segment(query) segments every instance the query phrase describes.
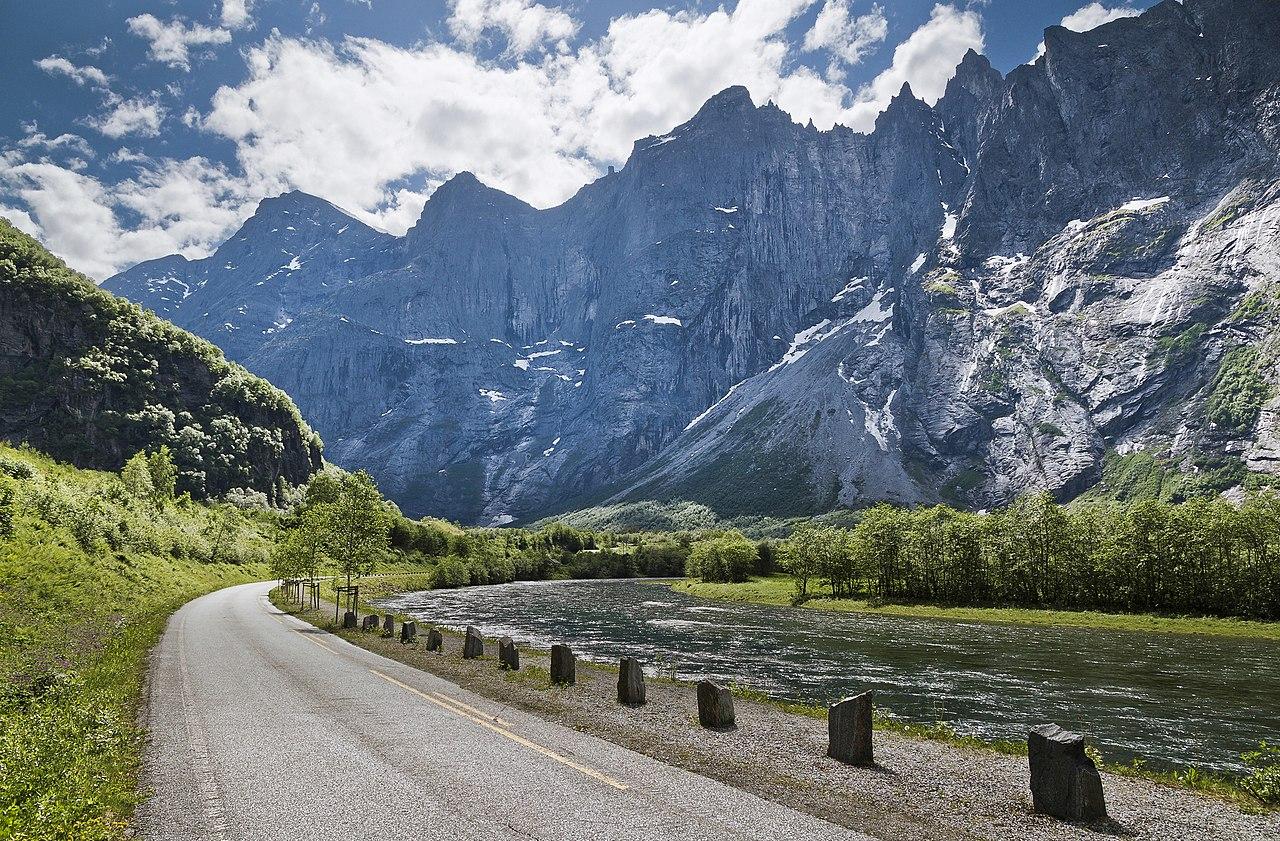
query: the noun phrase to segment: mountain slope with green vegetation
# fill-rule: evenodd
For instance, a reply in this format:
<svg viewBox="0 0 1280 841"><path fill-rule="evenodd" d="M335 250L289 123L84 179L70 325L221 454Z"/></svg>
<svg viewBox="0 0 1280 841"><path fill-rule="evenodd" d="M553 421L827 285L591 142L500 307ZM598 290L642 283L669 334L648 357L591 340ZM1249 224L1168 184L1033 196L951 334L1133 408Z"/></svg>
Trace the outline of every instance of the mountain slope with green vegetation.
<svg viewBox="0 0 1280 841"><path fill-rule="evenodd" d="M137 774L142 741L135 719L148 653L172 611L190 599L223 586L265 578L270 547L278 532L275 512L199 503L173 493L173 466L165 457L134 458L122 474L75 469L31 451L0 445L0 837L18 839L111 839L125 837L127 822L138 797Z"/></svg>
<svg viewBox="0 0 1280 841"><path fill-rule="evenodd" d="M276 503L289 487L304 484L322 465L322 444L285 393L227 360L215 346L94 285L6 222L0 219L0 439L29 444L57 458L87 468L117 470L138 451L168 446L173 453L179 489L199 498L222 496L233 490L263 494Z"/></svg>

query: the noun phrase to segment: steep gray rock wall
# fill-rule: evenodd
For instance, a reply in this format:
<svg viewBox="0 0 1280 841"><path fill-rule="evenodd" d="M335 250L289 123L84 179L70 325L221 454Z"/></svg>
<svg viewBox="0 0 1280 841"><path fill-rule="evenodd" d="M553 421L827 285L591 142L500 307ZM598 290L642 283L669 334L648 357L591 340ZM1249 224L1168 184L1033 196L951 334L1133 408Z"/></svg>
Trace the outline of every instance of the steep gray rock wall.
<svg viewBox="0 0 1280 841"><path fill-rule="evenodd" d="M1140 450L1238 485L1277 467L1274 349L1246 352L1273 323L1271 287L1277 278L1276 161L1280 145L1280 4L1257 0L1186 0L1081 33L1051 27L1044 57L1003 77L976 53L967 54L936 108L902 90L868 134L800 126L771 104L756 106L743 88L728 88L671 133L638 141L627 164L553 209L537 210L462 173L436 191L410 234L398 240L359 225L320 200L295 194L271 201L209 261L169 258L132 269L108 284L201 334L293 394L339 464L369 468L407 511L498 523L610 498L685 496L727 511L804 512L883 499L989 505L1039 487L1070 497L1096 484L1109 460Z"/></svg>

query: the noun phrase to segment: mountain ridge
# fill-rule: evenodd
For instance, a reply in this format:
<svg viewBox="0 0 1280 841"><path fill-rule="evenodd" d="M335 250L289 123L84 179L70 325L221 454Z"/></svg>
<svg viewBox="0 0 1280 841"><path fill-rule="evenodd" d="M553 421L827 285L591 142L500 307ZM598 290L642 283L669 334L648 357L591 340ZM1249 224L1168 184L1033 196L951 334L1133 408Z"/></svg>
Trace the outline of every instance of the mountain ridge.
<svg viewBox="0 0 1280 841"><path fill-rule="evenodd" d="M204 317L202 292L173 315L294 395L342 465L369 468L404 509L484 523L533 518L577 501L677 496L798 513L889 499L908 504L942 499L980 508L1043 487L1066 499L1094 486L1119 448L1141 445L1194 472L1205 458L1226 464L1235 489L1275 473L1271 460L1246 454L1274 447L1274 366L1269 350L1250 364L1268 394L1247 431L1207 430L1204 414L1242 330L1228 318L1246 296L1265 292L1273 270L1279 61L1264 43L1280 31L1276 6L1257 0L1167 2L1084 34L1051 28L1042 57L1003 76L976 52L966 53L940 101L929 107L904 86L868 134L800 125L771 103L756 107L744 87L726 88L670 133L639 139L626 166L589 184L561 205L539 210L462 172L437 190L405 238L367 237L352 250L321 224L308 260L268 294L267 262L209 275L229 290ZM148 304L151 269L132 269L107 284ZM260 250L299 250L264 237ZM1269 304L1248 329L1272 323ZM1268 233L1254 243L1243 227Z"/></svg>

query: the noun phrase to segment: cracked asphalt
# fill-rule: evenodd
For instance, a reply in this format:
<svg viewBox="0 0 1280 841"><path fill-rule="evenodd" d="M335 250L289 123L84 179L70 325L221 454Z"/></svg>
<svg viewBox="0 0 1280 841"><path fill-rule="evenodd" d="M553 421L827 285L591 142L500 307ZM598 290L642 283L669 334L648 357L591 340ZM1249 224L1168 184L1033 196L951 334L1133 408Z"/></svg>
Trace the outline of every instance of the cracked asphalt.
<svg viewBox="0 0 1280 841"><path fill-rule="evenodd" d="M629 839L867 839L871 838L474 694L440 678L361 649L281 612L267 601L270 582L231 587L192 601L175 613L153 655L146 718L145 784L152 792L135 817L139 835L152 839L287 839L382 838L445 839Z"/></svg>

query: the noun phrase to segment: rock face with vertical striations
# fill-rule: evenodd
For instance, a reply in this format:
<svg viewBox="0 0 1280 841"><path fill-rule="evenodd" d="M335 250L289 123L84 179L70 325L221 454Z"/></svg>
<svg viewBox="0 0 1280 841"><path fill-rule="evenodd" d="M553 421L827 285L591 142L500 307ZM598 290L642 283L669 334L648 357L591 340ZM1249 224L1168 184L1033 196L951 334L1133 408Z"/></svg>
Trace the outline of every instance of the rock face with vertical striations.
<svg viewBox="0 0 1280 841"><path fill-rule="evenodd" d="M369 469L406 512L499 524L604 501L686 498L723 513L803 514L879 500L986 507L1041 488L1068 499L1096 486L1122 496L1135 469L1182 474L1193 492L1217 492L1280 474L1280 164L1280 5L1266 0L1165 0L1142 14L1081 33L1050 27L1044 56L1003 76L976 52L965 56L941 100L930 106L905 86L867 134L801 126L772 104L756 106L744 88L728 88L667 134L638 141L626 166L587 185L562 205L541 211L461 173L436 190L410 233L397 239L366 228L319 200L296 193L265 202L243 230L206 261L163 260L126 271L106 284L225 347L230 355L292 394L338 464Z"/></svg>

